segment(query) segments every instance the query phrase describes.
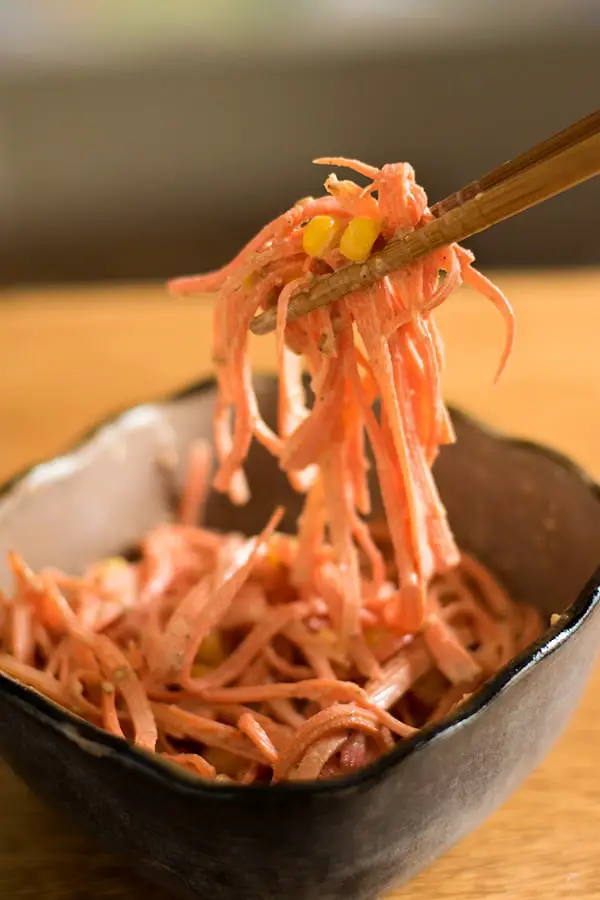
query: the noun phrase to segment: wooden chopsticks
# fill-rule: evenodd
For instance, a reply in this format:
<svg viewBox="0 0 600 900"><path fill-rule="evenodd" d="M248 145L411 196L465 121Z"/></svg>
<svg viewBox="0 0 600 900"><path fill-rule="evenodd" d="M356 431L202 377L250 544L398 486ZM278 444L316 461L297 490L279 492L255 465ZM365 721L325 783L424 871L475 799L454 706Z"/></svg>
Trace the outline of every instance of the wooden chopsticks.
<svg viewBox="0 0 600 900"><path fill-rule="evenodd" d="M431 209L435 219L391 242L363 263L351 264L328 275L316 277L308 290L295 295L290 304L287 321L292 321L316 308L327 305L353 291L371 286L376 281L441 247L461 241L572 187L600 173L600 110L536 146L434 205ZM276 308L272 308L252 320L250 327L255 334L263 335L274 330L276 321Z"/></svg>

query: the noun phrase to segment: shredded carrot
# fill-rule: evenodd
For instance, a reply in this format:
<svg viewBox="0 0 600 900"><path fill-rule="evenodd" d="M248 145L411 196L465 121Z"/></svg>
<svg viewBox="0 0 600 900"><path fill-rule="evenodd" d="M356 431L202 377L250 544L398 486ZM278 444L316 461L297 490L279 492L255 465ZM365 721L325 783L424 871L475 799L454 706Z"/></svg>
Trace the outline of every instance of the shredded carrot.
<svg viewBox="0 0 600 900"><path fill-rule="evenodd" d="M191 445L177 523L159 525L141 539L139 561L99 560L79 577L50 568L34 573L16 552L8 555L15 585L11 596L0 593L0 670L94 724L205 779L238 784L340 777L364 767L423 727L451 713L510 659L539 636L543 623L536 609L515 603L486 567L457 548L430 469L441 448L455 437L442 394L443 346L433 315L463 281L487 297L503 317L508 332L498 374L507 363L514 341L514 316L505 295L472 267L473 255L455 244L297 321L287 323L288 303L313 280L430 219L426 196L408 163L373 167L352 159L326 158L317 163L347 167L368 181L364 186L329 175L324 197L304 199L268 225L225 267L207 275L177 279L169 285L176 294L216 292L213 340L219 392L214 414L215 488L240 505L250 498L243 467L253 438L264 445L306 499L295 537L276 532L283 511L277 509L256 538L212 532L202 523L212 472L212 451L205 440ZM277 432L263 420L252 384L247 342L251 317L277 303L276 339L279 382ZM370 521L367 440L371 447L385 512L384 521ZM306 368L315 400L310 407L301 376ZM305 229L316 216L321 218L305 238Z"/></svg>
<svg viewBox="0 0 600 900"><path fill-rule="evenodd" d="M203 504L207 494L207 486L209 482L212 463L212 452L210 444L204 440L200 440L193 445L190 452L188 464L189 468L187 477L185 481L185 488L181 496L179 518L183 524L192 526L203 518Z"/></svg>
<svg viewBox="0 0 600 900"><path fill-rule="evenodd" d="M238 728L252 740L252 741L264 755L269 764L273 765L277 763L279 755L276 749L265 730L260 724L251 712L246 712L240 718L238 722Z"/></svg>

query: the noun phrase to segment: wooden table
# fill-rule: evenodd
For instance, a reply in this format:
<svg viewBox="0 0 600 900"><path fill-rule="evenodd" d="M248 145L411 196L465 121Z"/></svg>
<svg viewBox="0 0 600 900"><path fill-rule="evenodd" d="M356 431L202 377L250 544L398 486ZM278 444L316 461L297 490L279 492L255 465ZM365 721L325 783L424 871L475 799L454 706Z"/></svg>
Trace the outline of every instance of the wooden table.
<svg viewBox="0 0 600 900"><path fill-rule="evenodd" d="M0 477L61 448L104 414L139 400L164 393L209 371L210 304L206 302L180 302L167 298L161 288L137 286L133 288L85 288L5 295L0 303ZM514 302L519 320L518 348L508 371L498 388L490 387L502 341L502 328L492 307L467 291L449 302L441 316L448 347L447 395L502 428L555 444L600 476L600 355L600 272L502 276L499 281ZM569 728L547 760L499 812L396 897L414 900L457 898L464 900L531 900L574 897L586 900L600 897L600 782L596 760L600 743L600 672L599 668ZM163 895L132 877L120 864L96 851L81 834L44 808L4 767L0 771L0 897L58 900L157 900ZM254 361L263 367L272 366L273 354L269 338L253 343Z"/></svg>

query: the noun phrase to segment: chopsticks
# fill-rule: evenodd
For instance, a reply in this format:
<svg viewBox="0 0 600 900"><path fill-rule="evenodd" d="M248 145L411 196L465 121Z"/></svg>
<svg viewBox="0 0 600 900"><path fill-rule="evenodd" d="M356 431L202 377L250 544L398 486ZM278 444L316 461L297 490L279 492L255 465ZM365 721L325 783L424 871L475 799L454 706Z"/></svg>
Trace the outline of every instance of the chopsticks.
<svg viewBox="0 0 600 900"><path fill-rule="evenodd" d="M330 274L316 277L308 290L298 293L292 298L288 312L288 323L319 307L327 305L355 290L369 287L379 279L444 246L463 240L548 199L600 173L600 109L434 205L431 209L434 219L397 239L392 240L379 252L374 254L364 262L351 264ZM253 334L264 335L274 330L276 322L276 306L253 318L250 327Z"/></svg>

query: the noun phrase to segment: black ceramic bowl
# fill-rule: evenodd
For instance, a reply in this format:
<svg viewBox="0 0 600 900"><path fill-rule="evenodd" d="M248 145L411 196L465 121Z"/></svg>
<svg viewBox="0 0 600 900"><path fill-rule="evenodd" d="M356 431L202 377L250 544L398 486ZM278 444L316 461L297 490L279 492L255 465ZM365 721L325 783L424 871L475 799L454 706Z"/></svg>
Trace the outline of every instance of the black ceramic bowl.
<svg viewBox="0 0 600 900"><path fill-rule="evenodd" d="M484 687L454 717L399 746L389 756L349 779L326 783L230 788L202 783L73 718L31 690L0 676L0 753L37 793L68 813L143 872L184 896L214 900L368 900L411 877L484 819L543 757L569 718L590 672L600 635L600 574L592 575L600 558L600 492L572 464L550 451L530 444L500 438L455 412L458 444L442 453L435 472L459 543L491 567L517 598L538 605L546 615L562 613L558 623ZM210 436L214 386L206 382L165 403L134 408L95 432L71 454L46 463L5 487L0 503L0 559L9 547L17 547L34 567L55 564L75 572L96 557L117 553L171 513L172 489L157 459L179 458L179 477L190 442L199 435ZM209 502L209 524L253 532L262 526L276 503L288 504L287 526L293 527L298 504L274 462L256 446L247 465L254 499L246 509L235 510L216 495ZM263 408L274 410L275 381L264 378L257 387ZM0 586L9 579L2 561Z"/></svg>

